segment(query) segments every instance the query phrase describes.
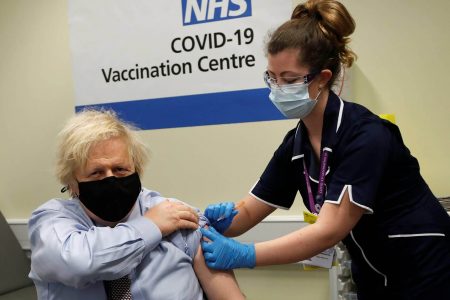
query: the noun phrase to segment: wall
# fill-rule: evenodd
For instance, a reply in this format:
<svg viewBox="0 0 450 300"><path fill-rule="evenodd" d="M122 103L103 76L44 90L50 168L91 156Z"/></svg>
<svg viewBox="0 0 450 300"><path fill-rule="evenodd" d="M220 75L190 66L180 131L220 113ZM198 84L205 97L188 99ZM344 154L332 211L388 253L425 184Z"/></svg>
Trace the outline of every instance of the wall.
<svg viewBox="0 0 450 300"><path fill-rule="evenodd" d="M448 79L447 71L450 66L450 41L447 37L450 28L450 20L445 14L450 10L450 1L438 0L430 2L414 0L344 0L345 4L356 20L357 28L353 36L352 48L360 56L352 71L351 99L367 106L376 113L394 113L410 151L420 160L423 175L437 196L450 195L447 172L450 161L448 154L450 122L448 117L449 103L446 98ZM54 0L29 1L19 0L1 0L0 6L0 135L3 139L0 148L0 208L7 218L28 218L33 209L50 198L60 196L60 186L53 175L55 136L67 118L73 114L73 87L71 73L67 18L67 2ZM236 200L245 195L261 173L265 165L287 130L294 126L295 121L266 122L160 130L142 132L152 151L152 159L144 178L144 185L160 191L165 195L180 198L201 208L212 202ZM303 272L294 266L237 270L238 279L250 299L296 298L328 299L327 271ZM298 201L294 208L287 212L278 211L276 215L295 215L301 213L302 207Z"/></svg>
<svg viewBox="0 0 450 300"><path fill-rule="evenodd" d="M448 153L450 124L449 112L450 104L447 99L450 42L446 35L450 27L450 21L446 12L450 7L450 2L445 0L426 1L412 0L391 1L387 0L372 1L368 0L345 0L343 2L355 17L357 25L353 40L352 47L359 57L353 71L353 89L354 99L377 113L394 113L405 141L412 153L419 160L422 174L436 196L445 196L450 194L448 171L450 160Z"/></svg>

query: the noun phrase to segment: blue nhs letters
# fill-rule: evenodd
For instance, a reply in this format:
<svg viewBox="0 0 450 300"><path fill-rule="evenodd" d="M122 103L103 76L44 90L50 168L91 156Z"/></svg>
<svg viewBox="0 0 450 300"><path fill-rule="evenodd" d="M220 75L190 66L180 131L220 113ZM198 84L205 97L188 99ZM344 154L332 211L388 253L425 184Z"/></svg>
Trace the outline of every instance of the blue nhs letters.
<svg viewBox="0 0 450 300"><path fill-rule="evenodd" d="M181 0L182 2L183 25L191 25L201 23L218 21L236 18L248 17L252 15L251 0Z"/></svg>

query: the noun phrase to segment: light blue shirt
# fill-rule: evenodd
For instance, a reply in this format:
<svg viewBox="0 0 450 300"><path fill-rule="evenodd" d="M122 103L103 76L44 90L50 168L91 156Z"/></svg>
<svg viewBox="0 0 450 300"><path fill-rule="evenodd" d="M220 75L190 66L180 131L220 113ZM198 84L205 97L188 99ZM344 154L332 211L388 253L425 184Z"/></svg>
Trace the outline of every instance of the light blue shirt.
<svg viewBox="0 0 450 300"><path fill-rule="evenodd" d="M35 283L39 299L88 300L97 300L106 299L103 281L117 279L129 274L132 283L131 288L133 300L170 299L183 299L192 300L203 299L203 292L193 269L193 259L197 251L201 237L199 230L180 230L163 239L159 229L153 222L142 216L148 209L166 199L156 192L143 189L127 221L119 224L113 228L97 226L85 213L78 199L53 199L44 204L33 212L29 222L29 234L32 252L30 277ZM201 216L200 225L204 225L207 219Z"/></svg>

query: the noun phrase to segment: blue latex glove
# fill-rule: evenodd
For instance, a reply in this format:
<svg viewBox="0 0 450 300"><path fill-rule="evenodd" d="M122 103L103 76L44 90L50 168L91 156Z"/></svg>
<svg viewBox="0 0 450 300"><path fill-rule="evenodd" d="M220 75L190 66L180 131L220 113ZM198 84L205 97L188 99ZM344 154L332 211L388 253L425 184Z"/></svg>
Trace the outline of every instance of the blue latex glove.
<svg viewBox="0 0 450 300"><path fill-rule="evenodd" d="M233 218L237 215L238 211L234 209L236 205L232 202L224 202L221 203L210 205L206 208L204 214L210 222L210 226L214 227L218 232L223 233L228 229L232 222Z"/></svg>
<svg viewBox="0 0 450 300"><path fill-rule="evenodd" d="M237 268L251 268L255 267L256 261L256 257L254 244L242 244L231 238L224 237L213 228L209 226L209 229L201 228L201 231L204 237L208 238L211 241L202 240L201 244L205 260L208 267L215 269L227 270Z"/></svg>

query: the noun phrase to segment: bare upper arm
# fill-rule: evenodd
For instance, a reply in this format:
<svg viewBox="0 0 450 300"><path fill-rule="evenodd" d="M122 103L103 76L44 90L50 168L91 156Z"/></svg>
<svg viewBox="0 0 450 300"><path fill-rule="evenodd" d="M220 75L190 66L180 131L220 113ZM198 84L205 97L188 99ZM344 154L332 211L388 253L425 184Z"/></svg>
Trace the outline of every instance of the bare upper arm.
<svg viewBox="0 0 450 300"><path fill-rule="evenodd" d="M350 202L348 191L345 191L341 201L339 204L325 202L320 211L316 224L322 228L332 239L336 240L336 243L342 240L353 228L358 222L366 211L362 208Z"/></svg>
<svg viewBox="0 0 450 300"><path fill-rule="evenodd" d="M233 271L227 271L215 270L208 268L205 262L202 251L200 245L194 258L194 270L199 281L206 295L209 300L235 300L245 299L244 295L241 292L235 277Z"/></svg>

